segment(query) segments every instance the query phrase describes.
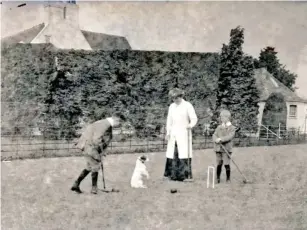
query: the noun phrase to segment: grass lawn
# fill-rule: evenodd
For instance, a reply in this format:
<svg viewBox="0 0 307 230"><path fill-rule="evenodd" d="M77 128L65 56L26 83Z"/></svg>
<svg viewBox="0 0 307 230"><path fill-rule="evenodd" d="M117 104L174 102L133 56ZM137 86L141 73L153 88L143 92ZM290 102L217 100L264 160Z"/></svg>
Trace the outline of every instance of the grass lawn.
<svg viewBox="0 0 307 230"><path fill-rule="evenodd" d="M194 151L193 170L195 182L189 183L163 181L162 177L165 164L165 153L155 153L147 154L150 159L148 167L151 178L147 183L149 188L137 190L130 188L129 184L136 158L140 154L110 155L105 160L105 172L107 187L120 188L120 193L100 193L96 195L90 194L91 180L89 175L80 186L84 193L80 195L70 191L70 187L84 166L83 158L78 157L62 158L53 158L30 160L19 160L1 163L2 171L2 229L8 230L28 229L26 230L77 229L90 230L94 229L135 230L153 229L170 230L188 229L199 230L209 229L246 230L252 229L267 230L302 230L307 228L307 145L293 145L289 146L257 147L235 149L234 159L246 176L253 183L243 185L241 176L232 164L232 184L225 184L225 168L222 173L222 183L214 188L206 189L207 166L215 164L215 156L211 149ZM172 188L176 188L180 191L176 195L168 192ZM101 174L99 174L99 186L102 187Z"/></svg>

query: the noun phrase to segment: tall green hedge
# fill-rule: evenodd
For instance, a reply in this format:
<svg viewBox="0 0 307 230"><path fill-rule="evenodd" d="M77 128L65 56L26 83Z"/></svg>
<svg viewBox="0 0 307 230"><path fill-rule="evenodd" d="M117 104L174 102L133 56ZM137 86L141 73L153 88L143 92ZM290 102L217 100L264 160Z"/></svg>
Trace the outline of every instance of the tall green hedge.
<svg viewBox="0 0 307 230"><path fill-rule="evenodd" d="M186 91L186 99L190 101L198 111L203 111L215 101L216 87L219 66L219 55L215 53L192 53L145 51L92 51L58 50L46 45L29 45L19 44L2 52L2 74L4 82L2 89L11 88L2 92L2 100L25 102L25 101L38 102L46 105L40 111L45 122L59 130L61 137L67 135L71 136L78 127L80 118L88 122L108 116L115 110L123 111L127 116L129 121L136 130L139 137L149 135L156 130L160 130L165 123L166 113L170 102L167 96L169 90L176 85ZM200 127L208 115L203 112L197 112L200 119L199 123ZM55 56L58 60L58 68L55 68Z"/></svg>
<svg viewBox="0 0 307 230"><path fill-rule="evenodd" d="M2 49L1 68L1 73L2 83L1 87L2 123L2 129L15 130L17 126L21 129L33 126L37 126L43 117L45 110L45 101L48 96L48 81L55 72L53 58L54 47L50 45L40 45L40 44L33 46L29 44L19 44L10 48Z"/></svg>

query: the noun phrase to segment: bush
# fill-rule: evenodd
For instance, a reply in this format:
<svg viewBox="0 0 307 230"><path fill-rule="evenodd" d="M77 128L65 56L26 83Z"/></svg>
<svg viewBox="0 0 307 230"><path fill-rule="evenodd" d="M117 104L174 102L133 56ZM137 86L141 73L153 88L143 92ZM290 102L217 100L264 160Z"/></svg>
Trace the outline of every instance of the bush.
<svg viewBox="0 0 307 230"><path fill-rule="evenodd" d="M79 129L79 120L83 119L87 123L110 115L114 110L120 110L126 114L129 122L135 128L137 137L145 137L162 129L166 119L167 110L170 103L167 95L169 90L175 86L181 87L186 91L187 99L197 108L203 109L209 107L215 100L215 92L218 73L219 54L215 53L190 53L147 51L92 51L58 50L51 46L45 45L19 44L3 51L2 65L3 69L2 74L4 82L2 86L2 99L12 102L25 102L40 103L44 105L34 111L39 114L30 122L36 124L42 119L45 126L53 126L59 130L58 135L69 139L77 135L75 131ZM198 127L208 119L206 112L198 113L199 118ZM25 125L29 123L18 110L21 124ZM57 56L58 65L56 69L55 60ZM14 122L10 123L14 127Z"/></svg>

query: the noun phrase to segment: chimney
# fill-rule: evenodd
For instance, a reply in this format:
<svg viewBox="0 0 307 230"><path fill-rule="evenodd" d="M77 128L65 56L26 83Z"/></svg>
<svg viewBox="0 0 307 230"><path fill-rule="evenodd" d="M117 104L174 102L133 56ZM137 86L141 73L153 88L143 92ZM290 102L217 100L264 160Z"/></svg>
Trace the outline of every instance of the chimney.
<svg viewBox="0 0 307 230"><path fill-rule="evenodd" d="M79 28L79 8L77 4L70 3L64 2L52 2L45 5L45 20L46 24L48 24L54 26L60 23L64 20L69 23L72 27Z"/></svg>

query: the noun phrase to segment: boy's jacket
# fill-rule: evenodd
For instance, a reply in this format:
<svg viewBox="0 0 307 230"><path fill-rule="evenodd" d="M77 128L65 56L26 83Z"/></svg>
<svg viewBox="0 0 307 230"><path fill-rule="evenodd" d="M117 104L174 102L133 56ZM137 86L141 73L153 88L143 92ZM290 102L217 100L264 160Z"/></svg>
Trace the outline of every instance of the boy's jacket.
<svg viewBox="0 0 307 230"><path fill-rule="evenodd" d="M219 125L216 129L213 135L214 151L217 152L224 152L223 148L218 144L215 142L218 137L219 139L220 137L221 141L220 143L224 145L224 146L228 152L232 152L233 142L232 140L234 139L236 131L236 127L231 124L229 125Z"/></svg>
<svg viewBox="0 0 307 230"><path fill-rule="evenodd" d="M81 149L87 155L89 155L96 159L100 159L100 153L105 150L111 141L112 139L112 127L108 120L107 119L103 119L95 122L89 125L88 126L83 133L80 138L77 144L77 148Z"/></svg>

